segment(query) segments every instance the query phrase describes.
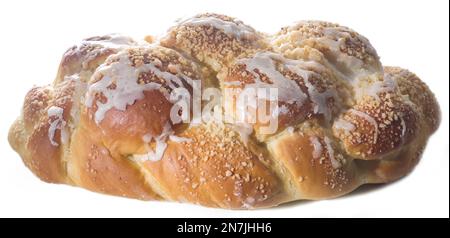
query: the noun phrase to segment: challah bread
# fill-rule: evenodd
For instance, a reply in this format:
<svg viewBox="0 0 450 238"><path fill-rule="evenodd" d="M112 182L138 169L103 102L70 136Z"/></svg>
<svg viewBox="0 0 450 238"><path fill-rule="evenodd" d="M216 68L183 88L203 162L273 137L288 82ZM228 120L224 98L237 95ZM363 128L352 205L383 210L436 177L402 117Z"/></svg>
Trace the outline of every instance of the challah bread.
<svg viewBox="0 0 450 238"><path fill-rule="evenodd" d="M217 14L201 14L181 21L160 39L146 38L148 42L138 42L128 37L116 35L89 38L68 50L63 56L56 79L51 85L32 88L25 97L22 113L10 128L9 141L31 171L46 182L70 184L98 192L146 200L169 200L232 209L248 209L273 206L295 200L332 198L351 192L362 184L390 182L408 174L418 162L429 136L438 128L440 117L439 107L431 91L415 74L397 67L383 67L375 50L366 38L348 28L327 22L311 21L299 22L273 35L258 32L237 19ZM278 95L276 102L270 97L256 98L257 102L274 105L267 109L271 118L276 118L277 127L267 134L267 123L257 120L253 123L222 120L204 121L195 116L195 107L178 108L179 98L172 95L180 90L187 93L186 103L194 103L196 88L205 93L209 88L218 89L222 97L218 105L224 118L237 119L249 111L239 106L239 99L251 89L277 89ZM189 123L172 119L174 115L184 115L195 119ZM208 107L202 103L201 109Z"/></svg>

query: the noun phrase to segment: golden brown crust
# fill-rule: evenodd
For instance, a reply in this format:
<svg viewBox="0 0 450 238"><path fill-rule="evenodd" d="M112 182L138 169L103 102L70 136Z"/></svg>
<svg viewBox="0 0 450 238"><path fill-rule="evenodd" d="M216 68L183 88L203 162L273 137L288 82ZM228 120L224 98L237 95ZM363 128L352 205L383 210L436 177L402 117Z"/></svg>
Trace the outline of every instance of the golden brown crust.
<svg viewBox="0 0 450 238"><path fill-rule="evenodd" d="M266 207L275 202L283 202L283 190L279 179L263 162L262 154L255 154L240 141L237 133L222 125L209 124L191 128L180 134L180 136L190 138L189 142L176 143L170 142L163 158L156 162L144 162L143 166L153 177L157 181L167 199L182 201L226 208L247 208Z"/></svg>
<svg viewBox="0 0 450 238"><path fill-rule="evenodd" d="M14 146L16 150L21 151L25 164L39 177L45 181L59 183L66 182L66 174L64 165L60 158L63 149L53 145L61 143L62 134L62 130L55 130L54 135L50 138L49 132L51 125L59 119L47 113L49 108L53 106L65 109L62 115L62 120L67 120L72 106L71 95L73 91L73 82L67 81L54 88L50 87L35 87L26 95L22 115L14 124L10 131L9 140Z"/></svg>
<svg viewBox="0 0 450 238"><path fill-rule="evenodd" d="M173 50L165 49L161 47L155 47L153 48L131 48L125 51L125 57L129 59L130 65L133 69L137 69L142 66L151 62L155 62L155 70L144 70L140 72L136 79L138 85L147 85L151 83L161 83L161 87L159 87L154 90L143 91L143 98L127 106L126 110L112 108L105 113L101 122L96 123L95 119L98 112L98 103L103 103L108 101L103 92L87 91L95 96L92 102L92 107L87 107L87 113L90 120L90 127L98 127L102 132L103 143L111 150L111 153L120 155L131 154L143 147L144 142L142 138L147 134L154 135L158 135L162 133L166 124L171 124L170 117L170 111L173 105L165 95L170 89L166 80L155 73L156 70L167 73L177 75L178 71L182 74L193 79L200 79L202 78L195 66ZM105 62L106 66L116 65L121 66L126 64L118 61L119 55L113 55ZM96 83L105 79L103 73L93 75L90 88ZM108 87L115 88L119 82L112 82ZM126 77L132 77L132 75L126 75ZM171 72L172 67L175 71Z"/></svg>
<svg viewBox="0 0 450 238"><path fill-rule="evenodd" d="M311 54L306 52L313 50L319 51L333 66L331 66L345 75L352 75L357 74L364 70L371 72L382 72L382 67L379 58L375 50L367 39L353 30L349 28L332 23L320 21L301 21L292 26L283 28L274 36L272 40L275 50L283 53L288 57L293 58L313 56L318 53Z"/></svg>
<svg viewBox="0 0 450 238"><path fill-rule="evenodd" d="M247 55L259 49L269 48L269 46L264 37L251 27L236 19L223 15L206 13L208 14L201 14L180 22L179 24L173 27L161 41L161 45L171 48L174 48L194 57L199 61L207 65L216 71L219 71L221 67L231 62L237 57L243 55Z"/></svg>
<svg viewBox="0 0 450 238"><path fill-rule="evenodd" d="M224 91L228 89L234 89L230 95L223 93L225 98L224 101L230 104L226 105L235 105L238 98L243 92L244 88L257 84L258 87L267 86L275 86L276 76L274 72L287 81L293 81L298 87L298 93L304 94L305 100L291 102L280 100L277 102L278 110L283 112L278 113L278 132L286 128L286 127L295 125L311 119L319 119L322 124L329 124L333 119L347 103L345 99L351 95L351 91L347 83L338 79L334 73L323 65L317 62L307 61L298 61L290 60L281 55L268 52L262 52L252 56L241 58L229 67L226 67L218 76ZM261 127L267 125L257 120L253 127L259 139L265 138L259 131ZM262 64L255 67L250 65L262 60L267 60L275 71L265 69L266 65ZM279 87L278 93L280 98L288 91ZM233 113L237 110L227 110ZM268 105L270 100L266 100ZM269 113L273 114L274 110Z"/></svg>
<svg viewBox="0 0 450 238"><path fill-rule="evenodd" d="M86 116L83 116L80 122L80 126L74 131L70 150L71 152L67 162L68 172L70 177L75 185L82 186L90 190L98 192L147 200L154 199L160 199L159 195L155 193L147 183L144 176L140 172L138 167L124 157L116 154L115 157L109 148L104 146L103 135L99 128L89 127Z"/></svg>
<svg viewBox="0 0 450 238"><path fill-rule="evenodd" d="M335 127L335 134L342 142L348 153L352 156L364 159L376 159L383 155L401 147L402 145L407 144L415 137L419 129L417 123L417 114L411 106L403 102L394 95L387 93L381 93L378 99L369 97L355 105L353 108L343 113L340 119L354 126L354 130L345 130Z"/></svg>
<svg viewBox="0 0 450 238"><path fill-rule="evenodd" d="M293 177L291 181L295 186L297 191L296 199L321 199L335 197L349 192L356 188L360 183L358 171L351 158L342 153L331 135L326 135L325 131L320 127L308 125L303 125L294 131L285 133L269 142L268 146L275 158L279 159Z"/></svg>
<svg viewBox="0 0 450 238"><path fill-rule="evenodd" d="M402 95L407 95L409 100L410 100L417 106L420 111L420 115L424 115L423 119L425 120L431 131L437 130L440 120L440 111L439 106L434 95L430 90L427 85L423 82L413 73L405 69L397 67L388 67L390 66L384 68L385 73L390 77L399 84L398 85L399 89Z"/></svg>
<svg viewBox="0 0 450 238"><path fill-rule="evenodd" d="M19 153L27 167L43 181L74 185L98 192L146 200L171 200L232 209L248 209L274 206L285 202L302 199L325 199L343 195L366 183L383 183L395 180L409 173L418 162L429 137L438 127L440 120L439 106L432 92L415 74L397 67L382 67L377 54L366 38L348 28L327 22L307 21L284 28L272 37L262 34L237 19L217 14L201 14L178 23L160 40L150 37L140 44L128 37L113 35L88 38L68 50L63 56L57 76L52 85L32 88L26 95L21 116L12 124L8 138L11 146ZM257 121L249 126L227 121L185 124L172 121L170 115L175 102L169 95L176 89L185 89L192 98L194 80L201 80L201 88L216 87L222 94L222 105L232 118L240 109L234 103L246 89L253 87L278 89L277 108L269 112L277 117L278 127L274 133L266 134L261 131L268 123ZM237 89L237 94L227 95L227 89ZM193 109L189 108L188 115L193 116ZM264 103L270 103L272 99L265 99Z"/></svg>
<svg viewBox="0 0 450 238"><path fill-rule="evenodd" d="M98 66L104 62L109 55L116 53L121 49L138 44L134 40L128 37L120 35L106 35L102 36L96 36L85 39L79 44L70 48L65 52L61 61L55 83L59 83L67 76L78 74L86 73L90 75Z"/></svg>

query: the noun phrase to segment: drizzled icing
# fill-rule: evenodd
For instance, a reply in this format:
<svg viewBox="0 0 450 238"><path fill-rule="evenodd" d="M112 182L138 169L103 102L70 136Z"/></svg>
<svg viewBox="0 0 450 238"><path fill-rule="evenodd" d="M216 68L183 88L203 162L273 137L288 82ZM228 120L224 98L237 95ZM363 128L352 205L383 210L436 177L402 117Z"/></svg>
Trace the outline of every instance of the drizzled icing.
<svg viewBox="0 0 450 238"><path fill-rule="evenodd" d="M310 81L311 76L315 75L319 77L322 77L315 72L300 68L301 67L305 68L306 67L314 67L323 70L323 66L315 62L309 61L295 60L291 60L287 66L288 69L300 76L304 79L304 83L308 90L309 99L311 100L314 105L313 112L316 114L323 114L326 120L329 121L331 120L331 111L328 105L327 99L334 98L338 95L334 90L327 90L323 92L319 92L317 89Z"/></svg>
<svg viewBox="0 0 450 238"><path fill-rule="evenodd" d="M105 36L109 38L99 38L98 40L95 38L90 38L82 41L81 45L96 45L101 47L95 49L87 54L85 58L82 63L83 70L84 69L88 68L89 63L95 59L98 56L102 54L109 49L120 50L137 44L131 37L125 36L118 34L111 34L109 35Z"/></svg>
<svg viewBox="0 0 450 238"><path fill-rule="evenodd" d="M77 82L80 81L80 75L78 74L71 74L73 75L68 75L64 76L64 81L68 81L68 80Z"/></svg>
<svg viewBox="0 0 450 238"><path fill-rule="evenodd" d="M179 71L178 75L174 75L168 72L164 72L157 68L154 63L144 64L138 67L133 67L129 57L128 51L123 51L113 56L118 59L118 61L101 65L96 71L92 77L102 77L100 80L94 83L89 86L85 103L86 107L92 107L96 93L101 92L106 99L105 104L96 99L97 110L95 113L95 120L97 124L102 121L106 112L113 108L124 111L128 105L132 105L135 101L144 98L144 91L157 90L163 85L153 82L145 84L139 84L138 78L141 73L148 72L152 72L158 77L164 79L166 84L172 89L180 87L183 87L183 82L187 79L191 80L186 75L182 75ZM171 101L169 93L163 93L167 100ZM114 84L114 87L110 87Z"/></svg>
<svg viewBox="0 0 450 238"><path fill-rule="evenodd" d="M159 161L162 157L167 147L167 139L176 143L188 143L192 141L192 139L188 138L181 137L175 136L173 131L170 125L170 123L166 123L160 135L155 136L150 133L145 134L142 138L143 142L146 143L145 147L148 153L133 155L133 159L137 161ZM147 145L153 141L155 142L155 151Z"/></svg>
<svg viewBox="0 0 450 238"><path fill-rule="evenodd" d="M336 129L340 129L344 131L347 134L356 129L355 125L348 121L341 118L334 122L334 126Z"/></svg>
<svg viewBox="0 0 450 238"><path fill-rule="evenodd" d="M285 105L281 105L281 106L275 108L272 113L272 117L276 117L280 115L286 114L290 111L289 110Z"/></svg>
<svg viewBox="0 0 450 238"><path fill-rule="evenodd" d="M396 89L397 91L397 85L395 81L390 77L388 75L384 75L383 80L378 80L367 85L363 86L358 85L354 85L355 93L355 97L357 100L361 100L364 96L369 96L375 99L376 100L380 100L379 95L380 93L395 92Z"/></svg>
<svg viewBox="0 0 450 238"><path fill-rule="evenodd" d="M326 37L332 38L339 39L338 41L342 46L346 42L342 39L348 38L353 39L351 38L356 38L348 31L352 31L351 30L341 26L337 26L339 27L326 27L323 32ZM377 55L376 51L372 46L368 40L368 39L360 35L356 35L357 40L361 41L366 48L366 50L369 54L373 55Z"/></svg>
<svg viewBox="0 0 450 238"><path fill-rule="evenodd" d="M183 137L176 136L174 135L170 135L169 138L169 140L177 143L192 142L192 139Z"/></svg>
<svg viewBox="0 0 450 238"><path fill-rule="evenodd" d="M354 109L350 109L349 112L364 119L374 127L374 133L373 144L377 143L379 131L378 127L378 123L377 122L374 118L367 114L361 111L356 110Z"/></svg>
<svg viewBox="0 0 450 238"><path fill-rule="evenodd" d="M297 103L301 106L308 96L303 92L299 86L295 81L288 79L281 73L277 70L275 64L274 59L285 59L280 55L268 52L260 52L253 57L239 60L238 63L245 64L247 71L253 74L255 78L255 83L250 85L246 85L246 88L277 88L278 90L279 98L277 99L290 103ZM255 72L256 70L266 75L270 80L273 84L264 83L261 79L259 75Z"/></svg>
<svg viewBox="0 0 450 238"><path fill-rule="evenodd" d="M313 150L312 154L314 159L317 159L321 157L322 153L322 145L319 140L316 136L313 136L309 138L311 143L313 146Z"/></svg>
<svg viewBox="0 0 450 238"><path fill-rule="evenodd" d="M95 101L97 109L94 115L94 119L97 124L103 120L106 112L113 108L124 111L126 107L133 104L144 97L144 91L157 90L161 88L162 84L153 82L142 84L138 83L138 78L141 73L147 72L151 72L157 77L165 80L165 85L172 89L184 87L184 82L190 84L193 80L182 73L176 65L174 67L178 73L175 75L171 73L162 71L156 66L162 64L158 59L153 62L143 64L137 67L132 66L129 53L126 49L113 56L115 61L103 64L97 69L92 78L101 78L100 80L90 85L87 90L85 104L88 107L92 107ZM150 143L153 139L157 145L154 152L150 147L146 147L149 152L143 155L136 155L134 159L141 160L145 160L156 161L161 159L167 146L166 142L169 138L176 142L185 142L189 140L173 136L173 132L168 122L160 135L145 134L142 139L146 143ZM101 93L105 97L106 101L94 100L97 93ZM168 101L174 103L168 92L164 91L163 94Z"/></svg>
<svg viewBox="0 0 450 238"><path fill-rule="evenodd" d="M247 145L249 138L249 136L253 133L253 129L252 126L247 123L235 123L230 126L232 129L238 133L242 141L245 145Z"/></svg>
<svg viewBox="0 0 450 238"><path fill-rule="evenodd" d="M294 127L290 126L286 128L286 131L291 134L294 133Z"/></svg>
<svg viewBox="0 0 450 238"><path fill-rule="evenodd" d="M48 137L50 142L53 146L57 146L59 145L55 140L54 142L54 138L56 131L56 130L60 129L61 131L61 140L64 144L67 140L67 133L65 129L66 123L63 118L63 112L64 112L63 108L61 108L56 106L52 106L48 109L47 113L49 118L49 124L50 124L48 132ZM54 118L53 120L51 119Z"/></svg>
<svg viewBox="0 0 450 238"><path fill-rule="evenodd" d="M287 59L280 55L269 52L259 52L253 57L239 60L238 63L246 65L246 69L254 75L255 79L255 83L246 85L244 89L249 88L278 88L278 99L285 102L302 106L306 99L309 98L314 105L314 113L323 114L328 122L331 118L331 112L327 104L328 99L336 96L336 92L333 90L327 90L323 92L319 92L315 86L310 81L310 77L315 76L321 77L317 73L306 69L315 68L319 70L325 70L323 66L316 62L310 61ZM298 75L303 78L305 85L308 90L308 95L306 95L295 81L287 78L280 72L276 68L275 60L281 62L285 68ZM256 71L266 75L273 84L270 84L263 82Z"/></svg>
<svg viewBox="0 0 450 238"><path fill-rule="evenodd" d="M79 110L80 106L84 101L84 96L86 92L87 87L87 83L83 82L81 79L79 74L73 74L71 75L66 75L64 78L65 81L71 81L75 84L74 89L72 96L72 102L73 104L70 111L70 117L73 122L69 124L69 127L73 130L75 125L78 124L79 118Z"/></svg>
<svg viewBox="0 0 450 238"><path fill-rule="evenodd" d="M402 116L400 116L401 124L402 128L401 137L403 140L406 132L406 128L407 130L405 122Z"/></svg>
<svg viewBox="0 0 450 238"><path fill-rule="evenodd" d="M347 30L338 28L338 29L326 27L323 32L325 36L317 39L317 40L328 47L332 53L332 55L337 64L342 66L335 68L340 71L345 75L351 75L355 76L362 72L361 71L367 70L364 66L364 62L360 59L356 57L342 53L341 49L346 47L346 38L354 39ZM365 37L360 36L356 38L364 43L363 44L367 47L368 53L376 56L376 52Z"/></svg>
<svg viewBox="0 0 450 238"><path fill-rule="evenodd" d="M183 20L179 23L180 25L203 26L211 26L215 28L220 30L229 36L234 38L243 39L251 39L256 37L256 31L251 27L246 25L241 21L234 19L227 21L221 19L216 17L198 16L200 17L194 17Z"/></svg>
<svg viewBox="0 0 450 238"><path fill-rule="evenodd" d="M133 46L138 44L133 38L119 34L113 33L114 34L110 34L103 37L95 38L91 38L83 40L82 43L83 44L99 45L105 48L118 49L125 47Z"/></svg>
<svg viewBox="0 0 450 238"><path fill-rule="evenodd" d="M146 142L145 147L148 153L142 154L133 155L133 159L137 161L157 161L161 159L164 154L166 147L167 149L167 142L166 144L167 139L175 132L172 131L170 123L166 123L160 135L155 136L149 133L145 134L142 138L142 139L145 144ZM151 149L148 143L152 142L153 139L155 142L155 150Z"/></svg>
<svg viewBox="0 0 450 238"><path fill-rule="evenodd" d="M328 155L329 155L331 164L334 169L337 169L341 167L342 166L340 162L335 158L334 154L334 150L331 144L331 140L327 137L325 135L324 140L326 147Z"/></svg>
<svg viewBox="0 0 450 238"><path fill-rule="evenodd" d="M279 44L278 49L282 52L289 54L303 48L305 44L309 45L315 43L313 47L322 52L327 60L325 64L334 70L341 78L351 82L369 73L378 72L382 71L381 65L378 61L378 57L376 51L365 37L358 34L348 28L332 24L330 25L324 22L316 21L301 21L288 28L286 33L280 34L272 40L276 43L274 44ZM303 35L300 29L304 27L308 29L315 34L313 36ZM351 47L354 44L358 44L362 48L360 53ZM364 61L366 56L372 57L375 62L368 63ZM343 52L346 48L349 52ZM360 54L359 56L353 53ZM291 42L293 38L295 41Z"/></svg>

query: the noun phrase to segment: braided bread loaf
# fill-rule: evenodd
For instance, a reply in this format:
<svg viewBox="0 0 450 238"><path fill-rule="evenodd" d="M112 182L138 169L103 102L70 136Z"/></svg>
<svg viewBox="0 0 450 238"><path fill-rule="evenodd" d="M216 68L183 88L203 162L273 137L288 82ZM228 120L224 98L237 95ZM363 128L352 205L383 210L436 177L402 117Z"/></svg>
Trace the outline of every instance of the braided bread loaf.
<svg viewBox="0 0 450 238"><path fill-rule="evenodd" d="M383 67L375 50L366 38L348 28L327 22L313 21L299 22L273 35L266 35L233 18L216 14L201 14L180 22L169 30L166 36L154 41L149 37L146 42L137 42L128 37L113 35L88 38L64 53L55 81L51 85L32 88L25 97L22 114L10 128L9 141L31 171L46 182L70 184L98 192L146 200L170 200L232 209L267 207L290 201L304 199L325 199L343 195L366 183L387 183L408 174L417 163L428 138L438 127L440 115L438 104L429 88L413 73L397 67ZM214 121L192 124L171 121L171 111L176 101L169 94L180 87L193 94L193 80L201 80L201 89L214 88L221 90L223 114L233 119L239 109L233 106L245 89L251 87L276 88L279 94L275 111L269 113L277 116L277 128L271 133L264 132L264 123L258 122L243 125ZM227 89L237 90L238 95L226 95Z"/></svg>

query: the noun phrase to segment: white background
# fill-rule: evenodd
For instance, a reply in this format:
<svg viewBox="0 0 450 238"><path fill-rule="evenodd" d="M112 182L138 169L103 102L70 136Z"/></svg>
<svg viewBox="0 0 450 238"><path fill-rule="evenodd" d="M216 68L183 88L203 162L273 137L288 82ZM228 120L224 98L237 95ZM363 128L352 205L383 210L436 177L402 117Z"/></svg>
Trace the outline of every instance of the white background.
<svg viewBox="0 0 450 238"><path fill-rule="evenodd" d="M168 0L122 1L14 1L0 1L0 110L0 216L26 217L114 217L305 217L449 217L449 15L448 0L406 1L379 0L375 1L285 1L281 0L259 1L185 1L173 2ZM85 37L115 32L127 34L141 38L146 34L161 35L177 18L207 11L215 12L237 17L261 31L274 33L281 27L302 19L317 19L335 22L351 27L367 37L377 50L384 65L396 65L410 69L425 81L436 95L441 106L443 119L440 128L431 138L421 161L411 175L390 185L365 187L352 194L337 199L313 202L297 202L275 208L252 211L232 211L199 207L194 205L165 202L145 202L97 194L79 188L44 183L35 177L22 163L19 157L10 147L7 141L7 132L10 125L19 113L24 95L34 84L39 85L50 83L54 78L61 55L66 49Z"/></svg>

